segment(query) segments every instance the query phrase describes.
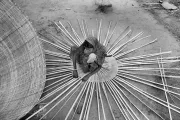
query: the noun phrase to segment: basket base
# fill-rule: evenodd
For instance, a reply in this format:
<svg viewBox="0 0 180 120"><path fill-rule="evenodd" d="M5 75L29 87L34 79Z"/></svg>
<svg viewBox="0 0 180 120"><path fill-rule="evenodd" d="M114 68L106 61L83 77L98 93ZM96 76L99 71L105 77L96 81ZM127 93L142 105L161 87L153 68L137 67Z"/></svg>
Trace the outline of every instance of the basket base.
<svg viewBox="0 0 180 120"><path fill-rule="evenodd" d="M89 82L101 82L108 81L112 79L117 75L118 71L118 65L117 60L113 57L106 57L105 60L104 64L103 64L101 69L99 70L100 71L90 77L88 81ZM84 73L81 69L79 65L77 63L77 69L79 77L81 77L81 78L87 74L89 73Z"/></svg>

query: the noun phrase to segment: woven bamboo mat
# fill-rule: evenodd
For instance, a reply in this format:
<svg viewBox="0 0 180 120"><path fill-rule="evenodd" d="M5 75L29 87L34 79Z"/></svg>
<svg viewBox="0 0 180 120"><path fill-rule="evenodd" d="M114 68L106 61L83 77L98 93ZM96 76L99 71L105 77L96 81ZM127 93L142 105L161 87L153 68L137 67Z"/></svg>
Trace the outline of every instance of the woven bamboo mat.
<svg viewBox="0 0 180 120"><path fill-rule="evenodd" d="M7 120L18 119L28 113L37 102L41 95L42 91L44 87L45 77L45 70L44 57L41 44L36 33L31 24L26 16L22 15L20 10L11 2L8 0L1 0L0 3L0 61L0 120Z"/></svg>

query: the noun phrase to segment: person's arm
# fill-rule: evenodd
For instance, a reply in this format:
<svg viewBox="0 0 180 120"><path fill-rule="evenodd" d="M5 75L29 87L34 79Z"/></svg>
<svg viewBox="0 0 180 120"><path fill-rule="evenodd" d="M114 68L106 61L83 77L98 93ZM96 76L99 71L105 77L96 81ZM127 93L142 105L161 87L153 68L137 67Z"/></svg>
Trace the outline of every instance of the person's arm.
<svg viewBox="0 0 180 120"><path fill-rule="evenodd" d="M72 60L73 62L73 69L74 67L73 72L73 78L78 78L78 75L76 63L76 56L74 55Z"/></svg>
<svg viewBox="0 0 180 120"><path fill-rule="evenodd" d="M109 55L105 54L105 57L112 57L112 55Z"/></svg>

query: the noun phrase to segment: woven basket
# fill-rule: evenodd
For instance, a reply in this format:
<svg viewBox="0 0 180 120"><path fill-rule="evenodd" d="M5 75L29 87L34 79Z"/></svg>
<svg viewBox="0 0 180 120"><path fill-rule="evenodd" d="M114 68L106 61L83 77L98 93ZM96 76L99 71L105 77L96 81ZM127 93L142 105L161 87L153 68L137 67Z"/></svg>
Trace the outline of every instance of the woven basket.
<svg viewBox="0 0 180 120"><path fill-rule="evenodd" d="M20 10L11 2L8 0L1 0L0 3L0 120L12 120L20 118L30 111L37 102L41 96L45 81L45 70L44 57L41 44L36 33L28 19L28 18L21 14Z"/></svg>

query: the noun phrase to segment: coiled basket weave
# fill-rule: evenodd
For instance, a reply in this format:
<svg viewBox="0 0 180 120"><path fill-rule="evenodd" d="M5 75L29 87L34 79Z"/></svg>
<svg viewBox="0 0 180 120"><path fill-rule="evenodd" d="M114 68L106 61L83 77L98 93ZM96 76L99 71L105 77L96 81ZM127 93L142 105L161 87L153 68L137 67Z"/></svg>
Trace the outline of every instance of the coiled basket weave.
<svg viewBox="0 0 180 120"><path fill-rule="evenodd" d="M20 10L9 0L0 0L0 120L15 120L20 118L30 111L39 99L43 90L45 81L45 69L44 58L41 44L36 33L28 19L28 18L21 14Z"/></svg>

